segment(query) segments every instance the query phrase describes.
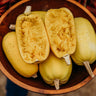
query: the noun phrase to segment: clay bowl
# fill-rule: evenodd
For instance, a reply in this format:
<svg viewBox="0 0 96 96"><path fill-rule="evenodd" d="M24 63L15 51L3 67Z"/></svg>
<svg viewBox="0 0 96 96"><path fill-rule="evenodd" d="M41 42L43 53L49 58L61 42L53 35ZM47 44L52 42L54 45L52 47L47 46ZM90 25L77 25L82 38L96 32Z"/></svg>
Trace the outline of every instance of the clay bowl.
<svg viewBox="0 0 96 96"><path fill-rule="evenodd" d="M16 72L8 61L2 49L2 39L3 37L6 33L12 31L9 29L9 25L11 24L15 24L16 19L19 14L23 13L25 8L27 5L31 5L33 11L42 10L47 10L51 8L56 8L65 7L69 8L72 12L74 16L75 17L79 17L81 16L87 18L92 24L96 32L96 19L88 10L78 3L76 1L72 0L29 0L22 0L13 6L8 10L4 13L0 19L0 68L3 73L12 81L16 84L28 90L35 92L46 94L60 94L72 91L77 89L83 86L89 82L92 79L88 74L85 68L83 67L78 66L73 63L73 69L72 74L68 83L60 86L60 90L55 90L55 88L48 85L44 83L44 82L41 77L39 73L38 74L38 78L35 79L31 78L25 78L21 76ZM91 65L91 67L95 75L96 75L96 62L93 62L95 63Z"/></svg>

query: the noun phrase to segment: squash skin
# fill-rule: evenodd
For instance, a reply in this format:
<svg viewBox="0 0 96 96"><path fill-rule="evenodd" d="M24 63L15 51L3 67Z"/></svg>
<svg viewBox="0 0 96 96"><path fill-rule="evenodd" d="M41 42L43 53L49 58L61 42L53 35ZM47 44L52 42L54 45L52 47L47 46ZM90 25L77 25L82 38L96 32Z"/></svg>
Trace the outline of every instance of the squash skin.
<svg viewBox="0 0 96 96"><path fill-rule="evenodd" d="M78 65L83 65L83 62L88 61L89 63L90 64L91 64L95 61L96 57L96 40L95 33L94 29L91 24L88 20L82 17L77 17L79 18L75 18L76 31L77 39L77 44L75 53L71 55L72 58L74 62Z"/></svg>
<svg viewBox="0 0 96 96"><path fill-rule="evenodd" d="M45 19L46 11L32 11L31 14L36 14L40 16L43 21L43 23L45 23Z"/></svg>
<svg viewBox="0 0 96 96"><path fill-rule="evenodd" d="M54 86L54 80L59 79L59 83L60 85L63 84L67 83L70 77L72 70L72 64L68 65L66 64L64 59L62 58L63 59L58 58L51 53L50 53L49 57L46 59L48 60L46 60L42 63L39 64L39 71L44 81L48 84L52 86Z"/></svg>
<svg viewBox="0 0 96 96"><path fill-rule="evenodd" d="M3 49L6 56L10 63L17 72L21 75L27 78L32 77L32 75L36 74L38 71L38 65L36 64L29 64L24 62L19 52L19 50L17 44L16 33L14 32L10 32L6 34L3 39L2 44Z"/></svg>

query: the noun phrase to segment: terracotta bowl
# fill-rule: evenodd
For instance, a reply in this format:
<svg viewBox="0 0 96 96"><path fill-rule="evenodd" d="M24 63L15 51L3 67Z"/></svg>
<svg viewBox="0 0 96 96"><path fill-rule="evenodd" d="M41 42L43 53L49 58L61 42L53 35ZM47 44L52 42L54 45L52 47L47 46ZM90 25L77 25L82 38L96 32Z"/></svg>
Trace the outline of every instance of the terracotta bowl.
<svg viewBox="0 0 96 96"><path fill-rule="evenodd" d="M32 78L25 78L21 76L16 72L8 61L2 49L2 39L5 34L11 31L9 28L10 23L11 24L15 24L17 16L22 13L24 12L25 8L27 5L31 5L33 11L42 10L47 10L51 8L56 8L65 7L69 8L72 12L74 16L75 17L79 17L81 16L87 18L92 24L96 32L96 18L85 8L74 0L29 0L22 0L13 6L8 10L4 13L0 19L0 68L3 73L12 81L16 84L28 90L35 92L46 94L60 94L72 91L77 89L83 86L89 82L92 79L88 74L85 68L83 67L78 66L73 63L73 69L72 74L68 83L60 86L60 90L55 90L55 88L48 85L44 83L44 82L41 77L39 73L38 74L38 78L34 79ZM93 62L95 63L91 65L91 67L95 75L96 75L96 62Z"/></svg>

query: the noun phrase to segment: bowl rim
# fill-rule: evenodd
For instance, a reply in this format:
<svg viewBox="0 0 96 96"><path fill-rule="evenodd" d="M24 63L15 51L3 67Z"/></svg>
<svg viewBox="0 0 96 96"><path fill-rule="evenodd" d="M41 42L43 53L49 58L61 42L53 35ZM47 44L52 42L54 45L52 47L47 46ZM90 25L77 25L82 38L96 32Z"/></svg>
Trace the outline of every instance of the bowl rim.
<svg viewBox="0 0 96 96"><path fill-rule="evenodd" d="M73 91L80 88L86 84L91 80L93 79L89 76L87 77L83 80L83 81L71 87L65 89L53 90L42 89L34 87L31 86L24 83L20 81L16 78L11 75L5 68L1 62L0 60L0 69L5 75L6 76L13 82L19 86L28 90L39 93L46 94L61 94ZM0 24L1 24L5 17L14 9L20 5L29 1L31 0L22 0L18 2L8 9L0 18ZM94 15L93 17L93 14L87 9L82 5L77 2L78 1L72 0L66 0L71 3L72 3L77 6L84 10L91 18L94 22L96 25L96 19ZM93 72L96 77L96 67Z"/></svg>

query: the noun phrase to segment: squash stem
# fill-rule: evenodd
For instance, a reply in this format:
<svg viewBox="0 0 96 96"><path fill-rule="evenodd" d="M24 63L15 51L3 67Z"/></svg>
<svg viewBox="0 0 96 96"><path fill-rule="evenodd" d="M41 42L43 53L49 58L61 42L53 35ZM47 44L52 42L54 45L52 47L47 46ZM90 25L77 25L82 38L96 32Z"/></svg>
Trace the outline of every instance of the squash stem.
<svg viewBox="0 0 96 96"><path fill-rule="evenodd" d="M71 64L71 62L70 55L66 55L62 58L64 58L66 63L69 65Z"/></svg>
<svg viewBox="0 0 96 96"><path fill-rule="evenodd" d="M24 13L26 15L30 14L32 7L30 6L26 6Z"/></svg>
<svg viewBox="0 0 96 96"><path fill-rule="evenodd" d="M54 83L56 90L59 90L59 79L55 79L54 82Z"/></svg>
<svg viewBox="0 0 96 96"><path fill-rule="evenodd" d="M15 24L10 24L9 29L14 30L15 30Z"/></svg>
<svg viewBox="0 0 96 96"><path fill-rule="evenodd" d="M89 62L87 61L83 62L83 63L89 74L93 79L94 75L90 66Z"/></svg>
<svg viewBox="0 0 96 96"><path fill-rule="evenodd" d="M37 73L31 76L34 78L35 78L39 77L37 75Z"/></svg>

